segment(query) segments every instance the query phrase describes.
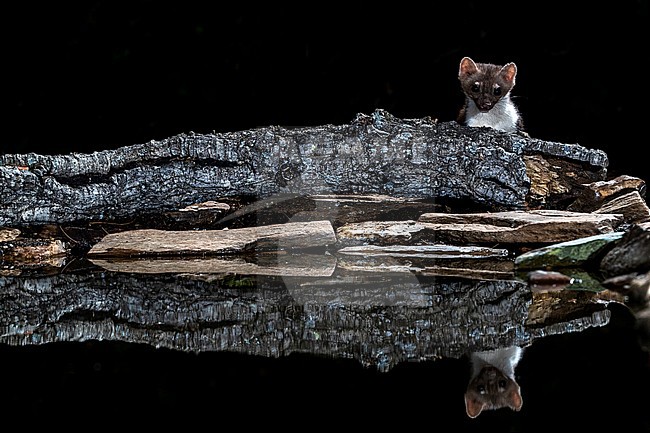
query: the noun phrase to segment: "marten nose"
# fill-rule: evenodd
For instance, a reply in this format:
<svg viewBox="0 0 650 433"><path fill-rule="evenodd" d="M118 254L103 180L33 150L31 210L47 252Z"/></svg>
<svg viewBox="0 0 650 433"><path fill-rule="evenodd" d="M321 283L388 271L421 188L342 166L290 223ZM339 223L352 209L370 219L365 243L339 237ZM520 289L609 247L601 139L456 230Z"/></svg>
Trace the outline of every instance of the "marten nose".
<svg viewBox="0 0 650 433"><path fill-rule="evenodd" d="M478 105L480 110L483 111L488 111L492 108L492 104L493 105L491 101L480 101L480 102Z"/></svg>

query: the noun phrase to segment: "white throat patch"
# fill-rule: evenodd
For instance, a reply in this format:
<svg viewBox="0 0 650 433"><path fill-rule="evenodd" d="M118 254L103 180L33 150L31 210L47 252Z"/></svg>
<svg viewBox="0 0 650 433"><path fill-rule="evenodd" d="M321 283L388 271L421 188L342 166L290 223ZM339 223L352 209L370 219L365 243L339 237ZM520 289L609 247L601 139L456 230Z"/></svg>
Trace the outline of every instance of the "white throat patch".
<svg viewBox="0 0 650 433"><path fill-rule="evenodd" d="M466 114L466 124L471 127L490 127L501 131L510 132L517 132L517 124L519 117L519 113L507 94L507 96L503 98L488 112L481 112L477 107L473 100L470 100L468 106Z"/></svg>

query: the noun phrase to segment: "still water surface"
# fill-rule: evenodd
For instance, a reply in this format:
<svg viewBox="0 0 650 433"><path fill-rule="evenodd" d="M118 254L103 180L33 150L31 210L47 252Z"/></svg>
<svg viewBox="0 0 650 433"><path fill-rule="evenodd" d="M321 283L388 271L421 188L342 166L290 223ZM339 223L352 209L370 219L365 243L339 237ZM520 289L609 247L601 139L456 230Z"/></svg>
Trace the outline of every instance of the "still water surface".
<svg viewBox="0 0 650 433"><path fill-rule="evenodd" d="M2 277L2 339L0 343L1 409L5 416L46 422L51 426L103 415L110 424L179 421L220 429L225 423L250 428L278 428L294 430L347 427L368 430L393 428L444 431L539 431L562 427L596 431L650 431L650 361L637 340L634 315L620 302L603 302L585 291L533 293L522 280L487 281L391 274L370 276L341 272L327 278L293 278L273 276L171 275L143 275L97 271L62 275L8 276ZM464 396L471 373L469 354L474 350L491 349L514 344L525 348L515 371L523 402L520 412L508 409L486 410L473 420L466 415ZM571 310L549 308L554 303L575 305Z"/></svg>

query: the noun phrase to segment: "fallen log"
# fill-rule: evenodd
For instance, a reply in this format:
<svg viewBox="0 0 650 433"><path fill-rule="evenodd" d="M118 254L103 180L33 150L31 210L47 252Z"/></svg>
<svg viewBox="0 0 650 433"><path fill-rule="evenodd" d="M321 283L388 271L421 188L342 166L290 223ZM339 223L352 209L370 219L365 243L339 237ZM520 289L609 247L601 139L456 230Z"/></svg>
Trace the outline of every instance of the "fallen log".
<svg viewBox="0 0 650 433"><path fill-rule="evenodd" d="M565 200L591 182L605 179L608 162L606 153L577 145L550 142L484 128L469 128L453 122L438 123L429 119L398 119L381 109L369 115L361 114L350 124L287 129L276 126L222 134L182 134L168 139L87 154L52 155L24 154L0 154L0 226L17 227L28 225L94 220L107 221L177 210L192 204L228 197L252 197L256 200L282 195L381 194L395 197L468 202L483 209L519 209L533 207L552 207L555 199ZM536 171L553 166L553 178L562 187L540 188L530 183L541 176L528 176L534 165Z"/></svg>

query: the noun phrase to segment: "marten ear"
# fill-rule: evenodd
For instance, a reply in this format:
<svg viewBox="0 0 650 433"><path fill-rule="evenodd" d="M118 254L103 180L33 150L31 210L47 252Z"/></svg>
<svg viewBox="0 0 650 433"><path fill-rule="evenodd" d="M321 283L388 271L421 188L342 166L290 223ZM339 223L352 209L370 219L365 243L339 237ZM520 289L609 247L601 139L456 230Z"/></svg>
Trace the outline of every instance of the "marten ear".
<svg viewBox="0 0 650 433"><path fill-rule="evenodd" d="M517 72L517 68L515 64L511 62L502 67L501 71L500 69L500 74L505 81L510 82L514 85Z"/></svg>
<svg viewBox="0 0 650 433"><path fill-rule="evenodd" d="M509 406L511 409L515 411L519 411L523 405L523 401L519 387L514 388L510 393L509 400Z"/></svg>
<svg viewBox="0 0 650 433"><path fill-rule="evenodd" d="M482 411L485 405L485 403L478 400L472 397L471 395L465 394L465 401L466 411L467 415L471 418L476 418Z"/></svg>
<svg viewBox="0 0 650 433"><path fill-rule="evenodd" d="M469 75L477 72L478 68L474 61L470 58L469 57L465 57L461 60L459 68L459 77L463 76L464 75Z"/></svg>

